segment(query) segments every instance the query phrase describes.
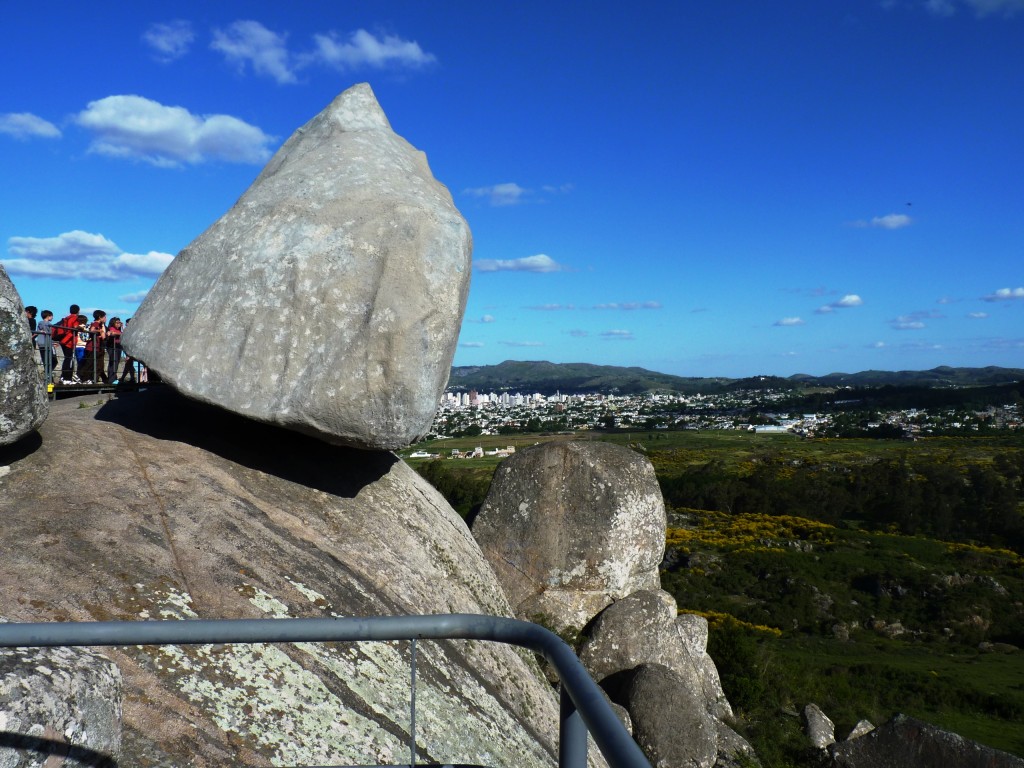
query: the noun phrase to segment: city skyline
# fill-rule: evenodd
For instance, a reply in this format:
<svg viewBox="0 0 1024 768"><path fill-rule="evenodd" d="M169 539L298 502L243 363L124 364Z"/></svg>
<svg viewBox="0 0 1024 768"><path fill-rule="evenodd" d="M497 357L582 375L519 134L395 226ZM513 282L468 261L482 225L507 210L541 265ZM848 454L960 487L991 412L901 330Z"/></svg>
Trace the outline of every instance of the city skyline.
<svg viewBox="0 0 1024 768"><path fill-rule="evenodd" d="M822 375L835 371L1024 366L1024 221L1020 188L1024 162L1024 0L901 0L705 5L654 2L628 7L600 1L580 10L531 2L474 6L390 2L318 8L258 2L139 4L118 1L99 6L46 2L4 9L10 41L1 54L0 155L8 172L0 197L0 257L24 301L62 316L71 302L129 317L172 257L231 207L283 141L348 86L369 81L396 132L422 151L474 231L474 270L455 365L488 365L512 358L632 366L684 376Z"/></svg>

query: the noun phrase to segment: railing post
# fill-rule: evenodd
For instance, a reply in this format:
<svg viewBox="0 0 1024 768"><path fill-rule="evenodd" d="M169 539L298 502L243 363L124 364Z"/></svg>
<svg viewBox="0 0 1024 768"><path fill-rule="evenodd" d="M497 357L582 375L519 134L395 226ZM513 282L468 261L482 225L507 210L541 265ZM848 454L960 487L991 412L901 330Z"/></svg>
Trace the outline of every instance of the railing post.
<svg viewBox="0 0 1024 768"><path fill-rule="evenodd" d="M587 728L564 685L560 685L560 722L559 745L559 768L587 768Z"/></svg>
<svg viewBox="0 0 1024 768"><path fill-rule="evenodd" d="M410 768L415 768L416 762L416 662L417 641L415 637L410 640L410 658L411 680L410 707Z"/></svg>

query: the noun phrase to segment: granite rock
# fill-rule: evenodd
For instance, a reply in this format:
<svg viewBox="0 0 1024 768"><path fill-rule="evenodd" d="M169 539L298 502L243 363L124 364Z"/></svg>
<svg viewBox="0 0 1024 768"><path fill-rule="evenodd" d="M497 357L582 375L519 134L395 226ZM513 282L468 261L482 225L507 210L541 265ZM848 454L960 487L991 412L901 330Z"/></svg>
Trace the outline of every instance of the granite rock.
<svg viewBox="0 0 1024 768"><path fill-rule="evenodd" d="M717 718L729 718L734 714L722 688L716 666L706 652L707 626L704 618L688 614L676 617L676 603L672 596L661 590L641 590L615 602L601 613L586 629L579 650L580 659L595 679L601 681L642 664L659 664L669 668L686 683L688 694L698 700L710 714Z"/></svg>
<svg viewBox="0 0 1024 768"><path fill-rule="evenodd" d="M559 629L579 630L605 606L635 591L660 587L658 567L665 552L665 508L652 465L645 457L624 447L596 441L552 441L523 450L500 463L472 530L519 617L531 620L539 618Z"/></svg>
<svg viewBox="0 0 1024 768"><path fill-rule="evenodd" d="M818 705L809 702L802 711L802 720L806 734L815 748L823 750L835 742L835 727L833 721L825 715Z"/></svg>
<svg viewBox="0 0 1024 768"><path fill-rule="evenodd" d="M626 688L626 705L633 723L633 736L655 768L710 768L715 764L718 753L718 728L715 720L694 696L689 694L686 682L668 667L655 664L644 664L635 669Z"/></svg>
<svg viewBox="0 0 1024 768"><path fill-rule="evenodd" d="M76 764L116 766L121 745L122 680L119 670L109 659L99 654L80 648L0 648L0 734L4 735L0 748L0 768L47 768L64 757Z"/></svg>
<svg viewBox="0 0 1024 768"><path fill-rule="evenodd" d="M857 738L834 744L829 749L835 768L970 768L1024 768L1024 759L974 742L925 722L899 714L884 724Z"/></svg>
<svg viewBox="0 0 1024 768"><path fill-rule="evenodd" d="M472 238L447 189L433 178L424 154L394 133L368 84L350 87L285 143L238 202L175 258L142 303L124 335L123 347L183 394L257 420L309 434L331 443L371 449L397 449L413 443L427 432L447 382L469 286Z"/></svg>
<svg viewBox="0 0 1024 768"><path fill-rule="evenodd" d="M49 403L38 367L39 357L32 343L30 330L24 315L24 307L18 292L0 263L0 446L12 444L39 427L48 415Z"/></svg>
<svg viewBox="0 0 1024 768"><path fill-rule="evenodd" d="M391 453L326 445L317 439L259 423L186 398L165 387L113 398L77 398L55 402L34 450L14 461L0 481L0 613L13 621L303 617L453 613L510 614L508 602L465 524L433 488ZM125 647L105 650L124 679L122 766L332 765L393 764L409 761L409 643ZM530 653L492 642L422 642L418 644L416 741L419 760L490 765L551 766L558 729L558 701ZM89 446L68 462L67 445Z"/></svg>

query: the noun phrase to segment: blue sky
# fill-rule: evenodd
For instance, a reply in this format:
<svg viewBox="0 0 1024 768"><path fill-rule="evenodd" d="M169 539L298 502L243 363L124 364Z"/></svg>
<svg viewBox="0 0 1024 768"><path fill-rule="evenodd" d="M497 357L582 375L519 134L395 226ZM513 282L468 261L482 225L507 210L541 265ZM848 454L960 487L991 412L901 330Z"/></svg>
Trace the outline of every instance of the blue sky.
<svg viewBox="0 0 1024 768"><path fill-rule="evenodd" d="M686 376L730 376L989 365L1024 367L1024 0L805 0L715 3L389 2L48 2L3 4L5 44L0 50L0 256L24 301L63 314L70 302L129 317L168 260L234 204L281 142L349 85L369 81L396 131L426 153L435 175L450 191L474 233L474 272L456 365L528 359L638 366Z"/></svg>

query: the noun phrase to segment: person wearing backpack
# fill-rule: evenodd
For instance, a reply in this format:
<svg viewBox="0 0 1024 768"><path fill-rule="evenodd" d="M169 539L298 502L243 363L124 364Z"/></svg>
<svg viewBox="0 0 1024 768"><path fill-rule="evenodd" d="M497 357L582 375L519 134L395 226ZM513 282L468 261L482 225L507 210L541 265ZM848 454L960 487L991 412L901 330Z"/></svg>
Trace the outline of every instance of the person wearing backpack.
<svg viewBox="0 0 1024 768"><path fill-rule="evenodd" d="M71 304L69 310L69 314L53 327L52 339L60 346L62 354L61 383L75 383L78 378L74 373L75 352L77 336L78 319L80 308L77 304Z"/></svg>

